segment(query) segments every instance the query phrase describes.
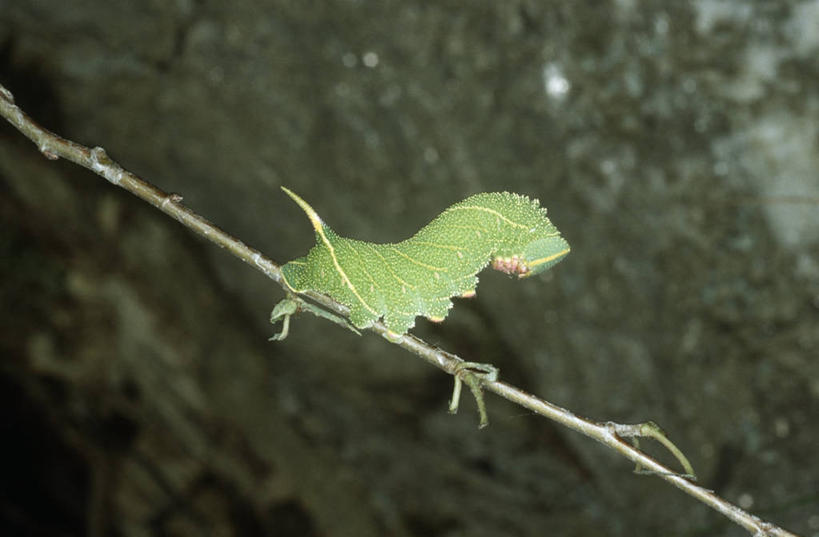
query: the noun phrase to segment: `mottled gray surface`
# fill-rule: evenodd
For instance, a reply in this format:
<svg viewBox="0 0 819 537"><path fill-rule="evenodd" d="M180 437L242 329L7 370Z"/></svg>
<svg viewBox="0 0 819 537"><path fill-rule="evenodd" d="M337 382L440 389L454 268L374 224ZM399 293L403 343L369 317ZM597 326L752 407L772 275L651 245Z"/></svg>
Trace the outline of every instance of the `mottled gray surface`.
<svg viewBox="0 0 819 537"><path fill-rule="evenodd" d="M658 421L692 460L704 485L766 518L807 536L819 534L819 164L819 2L660 1L444 3L334 1L325 3L191 0L134 2L0 0L0 80L40 122L79 142L104 146L112 157L165 190L181 193L191 208L281 262L305 253L313 239L307 220L279 190L281 184L301 193L338 232L382 242L407 237L447 205L477 191L509 190L539 197L574 249L547 277L521 282L486 273L473 300L460 302L440 327L420 321L415 333L470 360L494 362L508 381L597 420ZM491 536L502 535L744 535L744 531L655 478L633 476L627 463L595 443L490 397L491 427L478 432L471 401L456 418L445 413L450 379L373 335L359 338L313 318L297 318L288 341L268 345L267 313L283 293L250 268L198 240L142 202L65 163L47 161L7 125L0 127L0 268L2 380L6 483L0 496L0 521L11 532L47 527L45 512L67 536L93 529L111 534Z"/></svg>

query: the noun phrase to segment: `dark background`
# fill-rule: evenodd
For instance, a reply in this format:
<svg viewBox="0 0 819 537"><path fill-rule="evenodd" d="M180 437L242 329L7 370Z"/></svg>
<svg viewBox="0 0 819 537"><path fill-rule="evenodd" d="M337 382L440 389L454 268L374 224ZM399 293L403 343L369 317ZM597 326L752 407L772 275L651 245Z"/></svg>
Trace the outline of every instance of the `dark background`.
<svg viewBox="0 0 819 537"><path fill-rule="evenodd" d="M181 193L189 207L281 263L304 254L314 241L308 221L278 186L300 192L340 234L378 242L404 239L453 202L476 192L507 190L539 197L574 251L546 276L515 283L495 272L483 274L476 299L460 301L441 326L419 320L415 333L469 360L496 363L505 380L596 420L658 421L690 458L705 486L761 516L804 535L819 535L819 67L818 1L383 2L0 0L0 80L36 120L72 140L105 147L112 157L165 190ZM360 337L309 316L296 319L286 342L269 344L268 312L284 293L267 279L124 191L69 163L49 161L6 123L0 126L0 535L238 535L314 536L745 535L745 531L656 478L634 476L629 463L596 443L488 395L491 427L479 432L473 403L465 398L460 415L446 414L451 378L372 334Z"/></svg>

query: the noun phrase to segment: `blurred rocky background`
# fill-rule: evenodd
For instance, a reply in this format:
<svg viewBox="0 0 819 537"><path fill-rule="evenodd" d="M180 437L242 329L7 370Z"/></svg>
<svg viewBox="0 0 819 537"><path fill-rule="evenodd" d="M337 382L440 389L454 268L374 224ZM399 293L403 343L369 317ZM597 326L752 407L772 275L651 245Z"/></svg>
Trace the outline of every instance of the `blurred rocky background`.
<svg viewBox="0 0 819 537"><path fill-rule="evenodd" d="M177 0L115 1L0 0L0 81L36 121L70 139L104 147L115 160L165 190L182 194L186 205L281 263L304 254L314 241L308 222L278 186L300 192L340 234L380 242L406 238L450 204L474 192L508 190L538 197L572 245L572 254L545 277L520 282L485 272L476 299L460 301L441 326L419 320L414 333L467 359L498 364L504 379L592 419L660 423L691 459L703 485L756 514L806 536L819 534L819 1L580 1L439 2L338 0L326 2ZM747 535L745 531L656 478L633 475L629 463L594 442L488 395L491 427L478 431L474 404L466 399L458 416L446 414L451 378L372 334L360 337L309 316L296 319L286 342L269 343L268 312L284 293L269 280L124 191L69 163L49 161L5 122L0 127L0 535L325 536ZM673 465L660 449L645 447Z"/></svg>

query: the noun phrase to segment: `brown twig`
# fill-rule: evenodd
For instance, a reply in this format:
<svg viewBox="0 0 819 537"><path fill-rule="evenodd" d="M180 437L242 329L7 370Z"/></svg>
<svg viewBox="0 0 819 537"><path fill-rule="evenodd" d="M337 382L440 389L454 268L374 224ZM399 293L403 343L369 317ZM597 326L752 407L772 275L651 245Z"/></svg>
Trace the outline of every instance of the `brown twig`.
<svg viewBox="0 0 819 537"><path fill-rule="evenodd" d="M115 185L123 188L151 204L192 230L261 271L282 286L279 266L261 253L223 231L181 204L181 196L164 192L123 168L109 157L101 147L89 148L63 138L41 127L16 106L12 94L0 84L0 114L36 144L42 154L49 159L64 158L96 173ZM484 388L535 413L557 422L613 449L626 458L719 512L755 536L796 537L793 533L760 519L666 467L644 453L624 439L651 436L646 430L651 424L626 425L611 422L599 423L588 420L503 382L483 379L482 384ZM458 375L463 359L437 348L410 334L406 334L397 339L382 323L376 323L369 329L391 342L398 345L451 375ZM305 293L313 300L329 310L342 315L347 315L347 308L326 296L315 293Z"/></svg>

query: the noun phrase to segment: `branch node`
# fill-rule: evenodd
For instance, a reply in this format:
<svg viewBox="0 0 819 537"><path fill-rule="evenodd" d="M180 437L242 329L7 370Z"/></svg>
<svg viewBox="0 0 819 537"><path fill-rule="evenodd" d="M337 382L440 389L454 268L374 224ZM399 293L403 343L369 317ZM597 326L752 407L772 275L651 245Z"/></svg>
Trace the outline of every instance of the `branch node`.
<svg viewBox="0 0 819 537"><path fill-rule="evenodd" d="M182 201L183 197L179 194L175 193L169 193L161 203L161 207L163 210L166 209L167 205L171 205L176 204Z"/></svg>
<svg viewBox="0 0 819 537"><path fill-rule="evenodd" d="M15 103L14 97L11 91L6 88L2 86L0 86L0 97L1 97L5 100L11 104Z"/></svg>
<svg viewBox="0 0 819 537"><path fill-rule="evenodd" d="M103 147L97 146L90 151L91 165L92 170L101 174L105 170L106 166L110 165L111 161Z"/></svg>
<svg viewBox="0 0 819 537"><path fill-rule="evenodd" d="M38 145L38 150L49 160L58 160L59 156L50 150L45 142Z"/></svg>

